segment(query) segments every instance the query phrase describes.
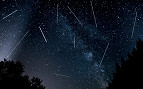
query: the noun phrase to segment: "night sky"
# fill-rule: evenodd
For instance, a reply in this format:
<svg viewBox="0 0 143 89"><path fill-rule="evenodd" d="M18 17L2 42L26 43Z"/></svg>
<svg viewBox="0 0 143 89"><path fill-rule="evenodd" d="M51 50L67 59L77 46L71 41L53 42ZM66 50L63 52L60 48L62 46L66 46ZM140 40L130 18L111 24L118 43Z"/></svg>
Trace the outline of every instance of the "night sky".
<svg viewBox="0 0 143 89"><path fill-rule="evenodd" d="M25 67L25 73L31 76L39 77L43 82L47 89L105 89L110 81L112 80L112 76L115 69L115 61L120 62L121 57L127 58L127 53L130 53L135 46L136 42L139 38L143 39L143 0L74 0L11 0L0 0L0 62L5 58L9 60L20 61Z"/></svg>

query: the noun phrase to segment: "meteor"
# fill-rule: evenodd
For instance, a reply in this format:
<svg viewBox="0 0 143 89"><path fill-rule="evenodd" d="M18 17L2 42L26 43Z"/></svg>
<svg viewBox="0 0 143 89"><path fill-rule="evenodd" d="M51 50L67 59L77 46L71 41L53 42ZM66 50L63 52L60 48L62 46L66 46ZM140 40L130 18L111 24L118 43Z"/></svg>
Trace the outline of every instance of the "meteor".
<svg viewBox="0 0 143 89"><path fill-rule="evenodd" d="M6 16L1 19L3 20L10 16L19 10L16 10Z"/></svg>
<svg viewBox="0 0 143 89"><path fill-rule="evenodd" d="M47 43L47 41L43 32L40 26L39 27L39 28L41 32L46 43Z"/></svg>
<svg viewBox="0 0 143 89"><path fill-rule="evenodd" d="M92 2L93 1L89 1L91 2L91 6L94 18L96 26L97 29L97 22L95 16L93 7Z"/></svg>
<svg viewBox="0 0 143 89"><path fill-rule="evenodd" d="M103 55L103 56L99 65L99 67L100 67L105 56L107 50L109 46L109 43L108 43Z"/></svg>
<svg viewBox="0 0 143 89"><path fill-rule="evenodd" d="M56 76L66 77L67 78L72 78L69 76L60 74L54 73Z"/></svg>
<svg viewBox="0 0 143 89"><path fill-rule="evenodd" d="M59 5L57 3L57 24L58 22L58 9Z"/></svg>
<svg viewBox="0 0 143 89"><path fill-rule="evenodd" d="M135 8L136 13L135 18L133 25L133 28L131 37L133 37L135 26L136 25L137 13L136 9Z"/></svg>
<svg viewBox="0 0 143 89"><path fill-rule="evenodd" d="M18 43L16 45L14 48L7 57L8 58L18 46L28 33L30 31L28 30Z"/></svg>
<svg viewBox="0 0 143 89"><path fill-rule="evenodd" d="M76 36L74 36L74 49L76 46Z"/></svg>
<svg viewBox="0 0 143 89"><path fill-rule="evenodd" d="M70 11L78 21L83 27L83 24L81 22L73 12L68 6L67 6Z"/></svg>

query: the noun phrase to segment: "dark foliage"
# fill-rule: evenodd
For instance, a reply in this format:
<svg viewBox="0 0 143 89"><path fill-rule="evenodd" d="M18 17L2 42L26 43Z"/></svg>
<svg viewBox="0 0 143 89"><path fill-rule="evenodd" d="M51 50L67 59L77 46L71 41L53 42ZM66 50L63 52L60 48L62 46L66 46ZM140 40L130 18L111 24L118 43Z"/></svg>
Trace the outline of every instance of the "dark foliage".
<svg viewBox="0 0 143 89"><path fill-rule="evenodd" d="M121 58L121 65L119 65L116 61L115 65L116 63L116 73L114 73L114 76L112 81L106 89L143 89L142 86L142 75L143 77L142 72L143 71L142 68L143 52L143 41L141 41L140 38L137 42L136 46L136 50L135 47L132 52L130 53L132 54L128 54L128 58L125 62L124 58Z"/></svg>
<svg viewBox="0 0 143 89"><path fill-rule="evenodd" d="M2 60L0 63L0 89L44 89L46 88L42 85L41 84L42 81L39 79L34 77L31 79L30 80L28 75L23 75L24 70L24 66L18 61L17 62L11 61L7 61L5 58L3 62Z"/></svg>

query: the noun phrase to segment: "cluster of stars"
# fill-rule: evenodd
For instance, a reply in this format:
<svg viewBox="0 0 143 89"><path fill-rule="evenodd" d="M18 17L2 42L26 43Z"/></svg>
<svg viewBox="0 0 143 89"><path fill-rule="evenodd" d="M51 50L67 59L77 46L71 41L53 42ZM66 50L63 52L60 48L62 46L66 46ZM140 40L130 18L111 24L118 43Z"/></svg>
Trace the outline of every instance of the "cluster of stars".
<svg viewBox="0 0 143 89"><path fill-rule="evenodd" d="M119 1L117 0L113 1L101 0L94 1L96 0L83 1L79 0L75 1L69 0L65 0L57 1L59 0L50 1L29 0L23 1L14 0L12 1L2 0L1 6L0 19L0 55L1 61L3 58L19 60L26 66L26 73L32 76L37 76L41 78L48 89L103 89L107 87L107 83L112 80L112 74L114 70L114 61L120 62L119 60L121 56L125 57L126 53L131 51L135 44L135 40L139 37L143 38L142 23L143 21L141 13L143 12L139 8L143 7L139 3L140 0L137 0L136 5L133 5L125 0ZM13 9L7 9L11 7Z"/></svg>

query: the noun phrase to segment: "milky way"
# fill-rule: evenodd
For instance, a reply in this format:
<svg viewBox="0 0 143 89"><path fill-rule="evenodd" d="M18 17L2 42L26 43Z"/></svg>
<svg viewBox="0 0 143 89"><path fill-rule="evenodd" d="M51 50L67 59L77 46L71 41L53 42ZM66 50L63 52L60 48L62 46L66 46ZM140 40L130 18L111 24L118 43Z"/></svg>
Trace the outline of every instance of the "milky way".
<svg viewBox="0 0 143 89"><path fill-rule="evenodd" d="M75 0L77 1L69 0L6 0L1 0L0 3L0 60L3 60L5 58L9 60L21 61L25 67L25 74L38 77L42 80L47 89L105 89L108 85L108 84L112 79L113 73L115 69L115 61L120 62L121 57L127 58L127 53L132 51L135 46L137 39L139 38L143 39L143 4L142 0L82 0Z"/></svg>

